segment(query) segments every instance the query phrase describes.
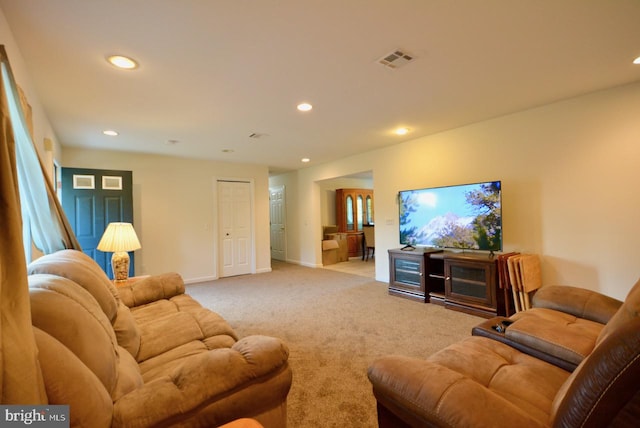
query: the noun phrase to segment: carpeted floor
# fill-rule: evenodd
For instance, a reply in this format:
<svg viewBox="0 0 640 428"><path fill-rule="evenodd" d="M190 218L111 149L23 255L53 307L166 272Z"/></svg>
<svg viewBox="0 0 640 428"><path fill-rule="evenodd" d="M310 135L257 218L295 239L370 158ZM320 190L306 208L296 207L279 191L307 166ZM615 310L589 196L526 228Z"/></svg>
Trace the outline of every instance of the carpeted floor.
<svg viewBox="0 0 640 428"><path fill-rule="evenodd" d="M378 356L394 353L418 357L425 357L440 349L469 335L473 326L481 322L481 318L445 309L439 306L411 301L387 295L387 283L377 282L369 278L325 269L315 269L274 261L270 273L227 278L186 287L187 292L207 307L222 315L241 337L254 334L277 336L284 340L290 348L290 362L294 375L292 388L288 398L288 426L292 428L344 427L377 427L375 402L366 374L368 365Z"/></svg>

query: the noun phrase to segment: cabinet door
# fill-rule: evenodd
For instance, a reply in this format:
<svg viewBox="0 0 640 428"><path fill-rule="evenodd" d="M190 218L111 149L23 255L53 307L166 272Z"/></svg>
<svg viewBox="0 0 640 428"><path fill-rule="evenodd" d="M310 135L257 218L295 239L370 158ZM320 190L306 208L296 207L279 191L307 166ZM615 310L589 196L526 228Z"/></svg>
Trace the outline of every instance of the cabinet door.
<svg viewBox="0 0 640 428"><path fill-rule="evenodd" d="M446 299L459 303L467 303L479 305L489 308L495 308L495 271L491 264L476 262L445 260L445 289Z"/></svg>
<svg viewBox="0 0 640 428"><path fill-rule="evenodd" d="M356 199L356 210L357 228L358 232L363 230L364 218L364 198L362 194L357 194Z"/></svg>
<svg viewBox="0 0 640 428"><path fill-rule="evenodd" d="M424 257L422 254L416 255L402 255L390 252L390 282L389 287L391 292L395 291L407 295L412 295L420 298L424 302L425 292Z"/></svg>
<svg viewBox="0 0 640 428"><path fill-rule="evenodd" d="M373 195L367 195L365 199L365 223L368 224L374 224L373 197Z"/></svg>
<svg viewBox="0 0 640 428"><path fill-rule="evenodd" d="M347 238L348 254L349 257L358 257L362 255L362 235L354 233L352 234L347 234Z"/></svg>
<svg viewBox="0 0 640 428"><path fill-rule="evenodd" d="M345 210L345 214L346 222L345 220L346 228L346 232L350 232L355 230L355 221L354 223L355 215L355 206L353 196L349 194L345 196L344 204Z"/></svg>

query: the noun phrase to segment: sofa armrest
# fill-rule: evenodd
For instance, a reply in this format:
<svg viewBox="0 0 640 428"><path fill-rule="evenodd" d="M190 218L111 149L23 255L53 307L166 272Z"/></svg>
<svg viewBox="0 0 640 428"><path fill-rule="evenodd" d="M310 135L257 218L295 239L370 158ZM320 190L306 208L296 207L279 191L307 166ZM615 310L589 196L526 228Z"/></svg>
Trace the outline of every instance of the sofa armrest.
<svg viewBox="0 0 640 428"><path fill-rule="evenodd" d="M384 422L390 426L459 427L494 426L498 420L501 426L539 427L543 425L514 405L510 401L470 378L447 367L425 360L400 356L387 356L377 360L368 368L368 376L373 386L373 391L378 404L379 413L384 407ZM389 412L397 417L396 421L389 418Z"/></svg>
<svg viewBox="0 0 640 428"><path fill-rule="evenodd" d="M537 307L550 309L570 314L577 317L601 323L606 324L619 308L623 302L594 291L570 286L544 286L535 293L532 299L532 306Z"/></svg>
<svg viewBox="0 0 640 428"><path fill-rule="evenodd" d="M185 286L182 277L176 273L167 273L163 274L150 276L117 288L119 296L123 303L130 308L142 305L163 299L167 299L185 293Z"/></svg>

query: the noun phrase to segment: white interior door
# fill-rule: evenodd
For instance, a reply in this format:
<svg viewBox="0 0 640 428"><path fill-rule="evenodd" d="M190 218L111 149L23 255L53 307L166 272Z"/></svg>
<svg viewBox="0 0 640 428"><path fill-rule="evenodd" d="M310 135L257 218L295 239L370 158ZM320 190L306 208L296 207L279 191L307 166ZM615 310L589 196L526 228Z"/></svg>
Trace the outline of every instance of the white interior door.
<svg viewBox="0 0 640 428"><path fill-rule="evenodd" d="M251 184L247 182L227 181L218 181L219 236L220 238L221 276L226 277L251 273L252 257L252 239L251 216L252 205L251 198Z"/></svg>
<svg viewBox="0 0 640 428"><path fill-rule="evenodd" d="M279 186L281 187L270 188L270 232L271 254L271 259L286 261L286 237L285 214L285 190L284 186Z"/></svg>

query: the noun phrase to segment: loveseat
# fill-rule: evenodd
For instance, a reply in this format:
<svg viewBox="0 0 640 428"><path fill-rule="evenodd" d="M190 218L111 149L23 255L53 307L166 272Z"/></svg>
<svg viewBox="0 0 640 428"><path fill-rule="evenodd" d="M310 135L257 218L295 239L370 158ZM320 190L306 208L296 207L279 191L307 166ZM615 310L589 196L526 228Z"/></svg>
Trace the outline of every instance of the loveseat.
<svg viewBox="0 0 640 428"><path fill-rule="evenodd" d="M117 289L94 261L80 251L64 250L38 259L28 266L32 320L48 402L69 405L71 426L94 427L141 427L162 426L215 427L239 418L251 417L268 427L286 427L286 400L293 376L288 363L288 348L280 339L263 336L250 336L239 339L225 320L217 314L205 308L185 293L184 283L178 274L172 273L148 277Z"/></svg>
<svg viewBox="0 0 640 428"><path fill-rule="evenodd" d="M471 336L424 359L393 355L380 358L369 367L368 374L377 403L379 427L576 427L637 426L640 419L640 283L638 280L623 303L594 293L569 287L542 288L534 302L534 310L518 313L506 322L499 321L495 334L489 331L492 320L486 323Z"/></svg>

